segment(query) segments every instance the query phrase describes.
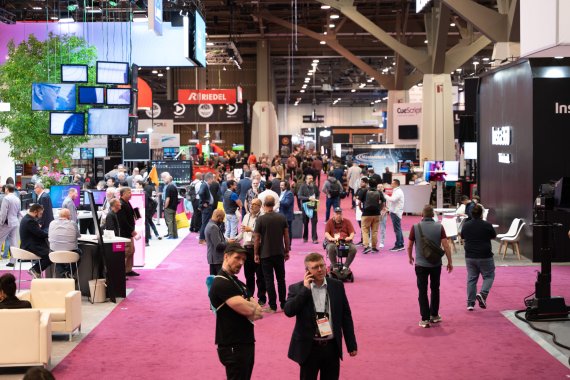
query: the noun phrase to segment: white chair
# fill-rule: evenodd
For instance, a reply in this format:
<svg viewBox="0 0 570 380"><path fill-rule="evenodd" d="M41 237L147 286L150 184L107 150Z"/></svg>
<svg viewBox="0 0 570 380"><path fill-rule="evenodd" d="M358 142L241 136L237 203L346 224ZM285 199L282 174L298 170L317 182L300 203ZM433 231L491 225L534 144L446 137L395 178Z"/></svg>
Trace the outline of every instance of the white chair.
<svg viewBox="0 0 570 380"><path fill-rule="evenodd" d="M442 218L441 223L442 227L443 227L447 237L448 242L452 245L455 254L457 251L454 241L454 237L458 236L458 228L457 223L455 218Z"/></svg>
<svg viewBox="0 0 570 380"><path fill-rule="evenodd" d="M33 279L31 285L30 290L24 291L18 294L18 298L29 301L34 309L39 309L43 312L47 312L51 315L52 327L52 332L60 332L69 334L69 340L71 341L73 332L77 330L81 332L82 313L81 304L81 293L75 290L75 281L72 279Z"/></svg>
<svg viewBox="0 0 570 380"><path fill-rule="evenodd" d="M54 251L49 253L49 257L51 262L55 264L69 264L71 272L72 278L74 273L73 268L74 263L76 268L75 272L77 279L79 279L78 266L78 261L80 260L80 256L78 253L70 251ZM53 276L55 279L55 273L56 265L53 265ZM81 291L79 280L77 281L78 285L79 291Z"/></svg>
<svg viewBox="0 0 570 380"><path fill-rule="evenodd" d="M18 289L20 290L21 279L22 261L38 261L40 266L40 276L42 272L41 263L41 258L33 253L23 249L11 246L10 249L11 256L19 262L18 283ZM31 280L24 280L25 283Z"/></svg>
<svg viewBox="0 0 570 380"><path fill-rule="evenodd" d="M52 343L50 314L36 309L17 309L9 310L0 310L0 341L4 348L0 357L0 367L11 367L46 366L50 363Z"/></svg>
<svg viewBox="0 0 570 380"><path fill-rule="evenodd" d="M497 234L496 239L501 239L505 237L511 237L516 235L521 219L517 218L514 218L507 232L503 234Z"/></svg>
<svg viewBox="0 0 570 380"><path fill-rule="evenodd" d="M522 230L526 223L522 222L524 223L521 223L515 236L514 236L509 237L509 236L501 238L501 245L499 248L499 256L501 252L501 247L504 243L505 249L503 253L502 260L505 256L508 249L508 245L511 244L512 246L513 253L517 255L518 259L521 260L520 253L520 243L519 245L520 238L520 234Z"/></svg>

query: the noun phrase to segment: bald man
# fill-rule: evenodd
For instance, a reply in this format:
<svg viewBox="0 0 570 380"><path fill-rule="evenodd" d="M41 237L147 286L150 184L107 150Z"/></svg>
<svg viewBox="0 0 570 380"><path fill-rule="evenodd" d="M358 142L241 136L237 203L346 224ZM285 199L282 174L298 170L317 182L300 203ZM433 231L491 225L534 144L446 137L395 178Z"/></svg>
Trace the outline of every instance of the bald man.
<svg viewBox="0 0 570 380"><path fill-rule="evenodd" d="M210 266L210 275L217 275L222 267L225 247L226 241L223 233L221 227L224 223L225 211L217 209L213 211L212 217L206 226L204 233L207 247L207 259Z"/></svg>
<svg viewBox="0 0 570 380"><path fill-rule="evenodd" d="M62 208L59 212L58 218L51 222L49 226L48 237L50 251L73 251L79 253L81 256L81 251L78 247L78 238L81 236L79 231L78 224L72 220L70 210L66 208ZM63 277L72 278L69 264L56 264L56 271L59 277Z"/></svg>

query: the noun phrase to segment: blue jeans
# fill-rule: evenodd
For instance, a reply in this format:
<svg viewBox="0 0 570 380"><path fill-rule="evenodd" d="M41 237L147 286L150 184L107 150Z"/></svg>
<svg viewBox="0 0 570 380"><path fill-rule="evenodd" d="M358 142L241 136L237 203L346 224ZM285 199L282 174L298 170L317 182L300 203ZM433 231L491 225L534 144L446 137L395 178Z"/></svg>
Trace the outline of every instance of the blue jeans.
<svg viewBox="0 0 570 380"><path fill-rule="evenodd" d="M396 215L395 213L390 212L390 216L392 221L396 239L395 247L403 247L404 243L401 226L401 218Z"/></svg>
<svg viewBox="0 0 570 380"><path fill-rule="evenodd" d="M387 214L383 215L385 216L380 215L380 243L383 245L385 241L386 231L387 218Z"/></svg>
<svg viewBox="0 0 570 380"><path fill-rule="evenodd" d="M330 217L330 209L332 205L333 209L337 207L340 207L340 199L339 197L336 197L332 198L326 198L326 214L325 221L328 221Z"/></svg>
<svg viewBox="0 0 570 380"><path fill-rule="evenodd" d="M207 224L211 218L214 210L213 206L209 206L209 207L202 209L201 218L202 218L202 222L201 227L199 233L199 239L201 240L205 240L205 229Z"/></svg>
<svg viewBox="0 0 570 380"><path fill-rule="evenodd" d="M467 280L467 306L475 304L477 289L477 283L480 274L483 278L483 282L480 293L481 293L485 299L489 293L494 281L495 273L495 266L493 257L489 258L482 258L478 259L474 258L466 258Z"/></svg>
<svg viewBox="0 0 570 380"><path fill-rule="evenodd" d="M232 239L236 237L238 233L238 217L234 214L228 214L230 213L226 214L225 229L225 236L227 239L230 238Z"/></svg>

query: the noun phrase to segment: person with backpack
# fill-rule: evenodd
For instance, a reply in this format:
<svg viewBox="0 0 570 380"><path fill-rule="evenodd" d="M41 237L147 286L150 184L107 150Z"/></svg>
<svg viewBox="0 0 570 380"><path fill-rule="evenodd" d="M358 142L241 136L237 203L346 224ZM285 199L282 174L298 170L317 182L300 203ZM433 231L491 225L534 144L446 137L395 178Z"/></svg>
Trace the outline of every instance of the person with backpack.
<svg viewBox="0 0 570 380"><path fill-rule="evenodd" d="M368 190L360 195L362 200L361 203L363 204L362 213L362 233L364 250L363 253L366 254L370 252L379 252L377 247L378 239L378 229L380 222L381 206L385 201L383 194L378 191L376 182L370 181Z"/></svg>
<svg viewBox="0 0 570 380"><path fill-rule="evenodd" d="M193 210L190 226L189 228L190 232L199 232L202 224L202 214L200 204L200 199L198 195L199 190L202 185L202 173L198 172L195 176L195 178L188 187L186 195L187 199L191 202Z"/></svg>
<svg viewBox="0 0 570 380"><path fill-rule="evenodd" d="M440 298L440 279L442 263L442 253L445 253L447 260L447 270L450 274L453 269L451 255L451 251L444 228L440 223L436 223L433 219L434 215L434 211L432 205L426 205L423 209L421 221L413 226L409 234L408 255L410 265L415 265L415 270L419 295L418 299L420 308L421 319L418 325L423 328L429 328L431 323L437 323L441 322L442 318L439 314ZM431 300L428 300L428 281L431 289ZM414 243L416 252L415 259L412 255Z"/></svg>
<svg viewBox="0 0 570 380"><path fill-rule="evenodd" d="M340 199L342 190L342 186L340 182L334 177L334 173L332 171L328 173L328 178L324 185L322 190L326 197L326 212L325 221L328 221L330 217L330 208L336 209L336 208L340 207Z"/></svg>

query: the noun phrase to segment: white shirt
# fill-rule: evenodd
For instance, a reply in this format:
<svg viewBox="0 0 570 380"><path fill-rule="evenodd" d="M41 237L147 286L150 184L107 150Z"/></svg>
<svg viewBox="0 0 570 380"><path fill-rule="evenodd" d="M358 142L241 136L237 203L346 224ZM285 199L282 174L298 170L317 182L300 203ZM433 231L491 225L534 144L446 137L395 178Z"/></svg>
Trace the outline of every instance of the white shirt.
<svg viewBox="0 0 570 380"><path fill-rule="evenodd" d="M390 212L395 214L400 218L402 218L403 214L405 197L404 196L403 190L399 187L393 189L391 197L385 194L385 197L388 202L388 207Z"/></svg>
<svg viewBox="0 0 570 380"><path fill-rule="evenodd" d="M331 326L332 331L332 321L331 302L329 296L329 302L327 310L325 312L325 307L327 295L328 294L326 277L325 277L321 286L318 286L315 282L311 282L311 291L314 304L316 312L320 313L324 312L328 313L329 322ZM324 339L333 339L333 334L332 334Z"/></svg>

